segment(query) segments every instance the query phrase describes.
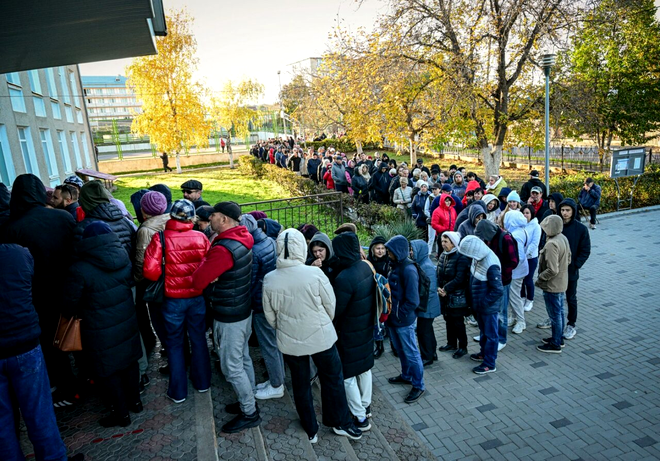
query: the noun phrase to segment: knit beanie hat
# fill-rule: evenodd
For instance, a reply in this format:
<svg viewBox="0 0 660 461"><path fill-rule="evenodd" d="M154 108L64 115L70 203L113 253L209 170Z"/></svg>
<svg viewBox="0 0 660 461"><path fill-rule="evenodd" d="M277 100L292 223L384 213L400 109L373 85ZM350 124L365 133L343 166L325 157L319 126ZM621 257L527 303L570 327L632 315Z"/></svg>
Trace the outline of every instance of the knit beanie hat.
<svg viewBox="0 0 660 461"><path fill-rule="evenodd" d="M79 200L79 203L85 213L88 214L98 206L103 203L109 203L110 199L109 195L102 182L97 180L86 182L81 189Z"/></svg>
<svg viewBox="0 0 660 461"><path fill-rule="evenodd" d="M257 210L247 213L251 215L256 219L254 220L264 219L268 217L266 213L262 211L258 210Z"/></svg>
<svg viewBox="0 0 660 461"><path fill-rule="evenodd" d="M422 180L418 180L416 184L416 186L420 188L420 190L422 186L426 186L428 189L428 184L427 182Z"/></svg>
<svg viewBox="0 0 660 461"><path fill-rule="evenodd" d="M458 247L460 242L461 238L460 234L458 232L446 231L441 235L445 237L446 237L453 243L454 247Z"/></svg>
<svg viewBox="0 0 660 461"><path fill-rule="evenodd" d="M306 240L311 240L314 235L319 232L318 228L312 224L307 224L302 227L300 231L304 236Z"/></svg>
<svg viewBox="0 0 660 461"><path fill-rule="evenodd" d="M106 234L111 233L112 231L108 224L102 221L94 221L86 227L83 232L82 237L84 239Z"/></svg>
<svg viewBox="0 0 660 461"><path fill-rule="evenodd" d="M160 192L154 191L149 191L141 198L140 202L141 210L145 213L151 216L157 216L162 214L166 212L167 206L167 200L165 196Z"/></svg>
<svg viewBox="0 0 660 461"><path fill-rule="evenodd" d="M507 197L507 202L511 201L520 202L521 200L519 195L516 191L512 191Z"/></svg>
<svg viewBox="0 0 660 461"><path fill-rule="evenodd" d="M185 222L188 221L192 221L195 217L195 208L192 202L186 199L179 199L173 203L170 213L171 218L174 219Z"/></svg>

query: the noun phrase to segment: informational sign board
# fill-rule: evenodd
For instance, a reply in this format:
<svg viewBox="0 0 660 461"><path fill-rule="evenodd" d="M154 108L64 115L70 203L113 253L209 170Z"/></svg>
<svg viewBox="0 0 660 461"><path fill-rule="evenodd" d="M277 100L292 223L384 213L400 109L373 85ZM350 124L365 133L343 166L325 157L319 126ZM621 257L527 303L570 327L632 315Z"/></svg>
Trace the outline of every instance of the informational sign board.
<svg viewBox="0 0 660 461"><path fill-rule="evenodd" d="M615 178L640 175L644 173L646 154L644 147L632 147L613 151L612 155L610 177Z"/></svg>

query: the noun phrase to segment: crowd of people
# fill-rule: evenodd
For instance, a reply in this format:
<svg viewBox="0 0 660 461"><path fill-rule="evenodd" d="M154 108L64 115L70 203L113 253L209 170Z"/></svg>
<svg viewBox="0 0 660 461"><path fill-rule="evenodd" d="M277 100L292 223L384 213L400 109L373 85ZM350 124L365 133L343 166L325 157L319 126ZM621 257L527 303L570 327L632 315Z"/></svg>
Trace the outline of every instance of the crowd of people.
<svg viewBox="0 0 660 461"><path fill-rule="evenodd" d="M12 441L0 448L0 459L18 459L22 456L15 431L18 409L23 416L36 452L55 459L67 459L57 428L54 409L74 405L82 387L94 382L101 388L109 411L98 421L103 427L129 426L132 414L143 411L140 395L149 384L147 365L158 342L168 363L158 371L169 376L167 396L178 405L188 398L188 373L194 389L202 394L210 389L212 360L216 360L237 399L224 410L235 417L222 427L224 433L235 433L261 424L258 400L284 397L285 364L290 369L296 409L311 443L317 442L318 427L312 395L313 382L320 380L324 423L339 435L358 440L370 428L372 383L371 368L384 351L387 338L402 367L400 373L388 379L391 384L410 386L404 400L411 405L425 394L424 369L438 360L438 350L459 359L468 354L467 324L479 327L479 349L469 357L480 364L472 370L478 374L495 372L498 351L506 347L508 328L521 335L526 328L525 313L533 307L535 286L542 290L549 318L536 327L553 329L538 351L561 354L565 339L576 337L578 272L590 255L589 231L580 223L576 201L548 191L534 170L519 194L507 187L503 177L490 177L487 184L475 174L452 166L445 172L433 165L429 171L419 159L411 180L407 165L397 165L385 155L374 160L365 155L349 160L331 150L304 154L298 147L261 143L252 150L255 155L365 200L393 204L411 213L425 238L409 241L401 234L388 240L376 236L367 249L361 248L355 224L340 225L332 239L309 222L287 230L260 210L243 214L235 202L206 203L201 181L189 180L181 185L181 199L175 200L167 185L158 184L131 195L134 216L97 181L86 182L73 175L49 194L39 178L27 173L16 178L11 193L0 183L0 310L6 320L0 327L0 403L3 407L3 439ZM61 318L80 318L82 350L71 355L55 348L52 338ZM257 384L248 344L254 331L269 379ZM585 209L597 208L598 187L585 180ZM447 343L438 347L432 322L442 314L445 323Z"/></svg>

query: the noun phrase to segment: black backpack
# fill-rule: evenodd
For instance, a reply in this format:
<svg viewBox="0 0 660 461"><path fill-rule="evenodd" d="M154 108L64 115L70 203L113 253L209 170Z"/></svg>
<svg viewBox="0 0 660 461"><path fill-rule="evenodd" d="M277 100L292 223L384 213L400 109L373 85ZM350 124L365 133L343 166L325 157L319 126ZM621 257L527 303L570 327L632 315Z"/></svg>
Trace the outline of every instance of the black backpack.
<svg viewBox="0 0 660 461"><path fill-rule="evenodd" d="M428 304L430 293L430 279L419 265L415 262L411 262L407 264L411 264L416 267L418 274L418 287L420 302L416 309L416 312L426 312ZM403 269L401 273L403 277Z"/></svg>

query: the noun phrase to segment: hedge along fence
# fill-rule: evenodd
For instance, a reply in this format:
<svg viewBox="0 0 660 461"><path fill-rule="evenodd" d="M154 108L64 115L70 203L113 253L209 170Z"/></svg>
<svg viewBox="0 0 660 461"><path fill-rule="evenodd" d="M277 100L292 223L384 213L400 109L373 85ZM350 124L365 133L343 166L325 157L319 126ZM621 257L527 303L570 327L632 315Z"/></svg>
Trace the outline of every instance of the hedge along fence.
<svg viewBox="0 0 660 461"><path fill-rule="evenodd" d="M617 188L614 180L605 174L589 174L585 172L559 176L551 179L550 184L550 193L559 192L566 198L572 198L576 200L587 176L593 178L602 190L599 213L603 213L616 211L617 201ZM645 172L640 178L635 188L632 202L633 208L641 208L660 204L660 166L653 164L647 167ZM636 177L627 177L618 179L622 199L627 199Z"/></svg>
<svg viewBox="0 0 660 461"><path fill-rule="evenodd" d="M323 146L326 150L331 147L335 148L339 152L348 153L357 151L356 143L346 138L341 139L327 138L325 140L321 141L306 142L307 148L312 147L316 150ZM361 146L363 150L372 150L381 149L381 147L375 143L365 143Z"/></svg>

